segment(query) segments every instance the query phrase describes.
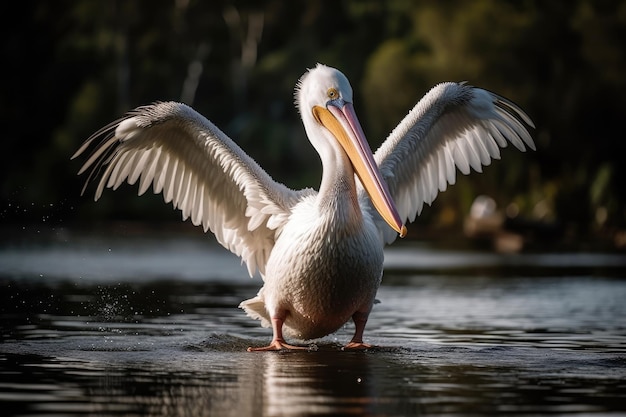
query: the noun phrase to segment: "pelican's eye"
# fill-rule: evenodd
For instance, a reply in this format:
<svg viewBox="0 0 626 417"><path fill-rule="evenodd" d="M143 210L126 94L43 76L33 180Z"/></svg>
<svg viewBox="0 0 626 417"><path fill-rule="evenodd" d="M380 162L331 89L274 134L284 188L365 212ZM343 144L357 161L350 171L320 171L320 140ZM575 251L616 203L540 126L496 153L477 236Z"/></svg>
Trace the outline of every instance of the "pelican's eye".
<svg viewBox="0 0 626 417"><path fill-rule="evenodd" d="M339 98L339 93L336 88L332 87L327 90L327 96L330 100L334 100Z"/></svg>

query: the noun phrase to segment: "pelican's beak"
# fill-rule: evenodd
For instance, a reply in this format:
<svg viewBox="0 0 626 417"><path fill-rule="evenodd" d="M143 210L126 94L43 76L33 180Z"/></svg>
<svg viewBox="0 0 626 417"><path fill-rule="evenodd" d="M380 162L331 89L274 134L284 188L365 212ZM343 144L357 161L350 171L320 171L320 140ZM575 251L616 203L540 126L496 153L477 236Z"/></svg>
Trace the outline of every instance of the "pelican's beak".
<svg viewBox="0 0 626 417"><path fill-rule="evenodd" d="M386 222L402 237L406 236L407 230L402 221L388 189L386 182L383 180L368 143L353 108L352 104L341 100L328 102L327 107L314 106L312 112L317 121L332 133L341 145L351 161L355 171L373 203L375 208Z"/></svg>

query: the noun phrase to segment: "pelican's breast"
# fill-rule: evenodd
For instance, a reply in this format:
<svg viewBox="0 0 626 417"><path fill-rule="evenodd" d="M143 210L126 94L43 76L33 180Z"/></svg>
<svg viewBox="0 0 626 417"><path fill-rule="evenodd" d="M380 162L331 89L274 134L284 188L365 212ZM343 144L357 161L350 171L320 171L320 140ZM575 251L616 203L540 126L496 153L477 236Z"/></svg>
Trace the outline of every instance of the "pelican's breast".
<svg viewBox="0 0 626 417"><path fill-rule="evenodd" d="M360 215L344 218L337 211L319 212L312 198L303 201L295 207L289 221L277 241L268 261L263 292L269 315L278 308L289 311L285 324L286 331L292 335L304 339L317 338L336 331L358 310L369 309L374 299L382 276L383 250L374 225L369 217Z"/></svg>

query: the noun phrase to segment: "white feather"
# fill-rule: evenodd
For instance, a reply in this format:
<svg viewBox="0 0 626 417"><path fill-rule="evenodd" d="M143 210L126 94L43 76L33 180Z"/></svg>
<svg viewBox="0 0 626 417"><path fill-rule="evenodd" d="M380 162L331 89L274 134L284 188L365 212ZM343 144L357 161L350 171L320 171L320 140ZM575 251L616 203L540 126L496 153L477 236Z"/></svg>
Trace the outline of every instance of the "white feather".
<svg viewBox="0 0 626 417"><path fill-rule="evenodd" d="M242 258L252 276L258 268L262 273L276 237L289 217L290 209L302 196L312 194L311 190L293 191L274 181L229 138L205 118L184 104L168 102L137 108L126 117L102 129L89 138L73 157L83 154L99 137L105 137L80 169L81 173L91 168L95 172L102 165L107 166L99 181L95 196L96 201L101 196L104 188L116 188L125 181L133 183L140 179L138 190L142 195L152 183L154 192L163 192L164 200L180 210L184 219L191 218L192 223L213 231L221 244Z"/></svg>
<svg viewBox="0 0 626 417"><path fill-rule="evenodd" d="M464 174L469 174L471 169L479 172L494 159L500 159L500 149L510 143L523 152L528 147L535 150L534 142L524 124L534 127L529 117L514 104L492 93L463 84L444 83L436 86L420 100L375 153L375 158L387 182L402 219L413 220L422 210L424 203L429 204L433 202L438 192L446 189L448 184L454 184L456 177L455 167ZM390 244L398 236L377 216L377 224L385 241ZM361 197L366 196L361 188Z"/></svg>

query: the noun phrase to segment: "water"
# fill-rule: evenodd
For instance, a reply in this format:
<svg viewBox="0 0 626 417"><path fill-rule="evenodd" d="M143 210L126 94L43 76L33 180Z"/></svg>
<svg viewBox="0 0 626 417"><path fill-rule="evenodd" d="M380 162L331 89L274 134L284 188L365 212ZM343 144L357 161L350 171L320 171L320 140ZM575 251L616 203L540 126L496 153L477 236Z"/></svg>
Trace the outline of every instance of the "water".
<svg viewBox="0 0 626 417"><path fill-rule="evenodd" d="M0 407L4 415L29 416L247 416L365 415L370 416L438 415L626 415L626 257L618 254L578 253L497 255L485 252L441 251L417 243L389 248L386 255L386 274L366 330L366 341L378 347L365 352L344 352L340 347L350 339L353 329L351 323L335 334L313 342L311 352L247 353L246 347L266 344L272 335L236 308L240 301L254 296L260 284L259 278L250 279L238 260L204 238L166 235L116 238L75 234L65 231L55 238L6 243L0 249Z"/></svg>

